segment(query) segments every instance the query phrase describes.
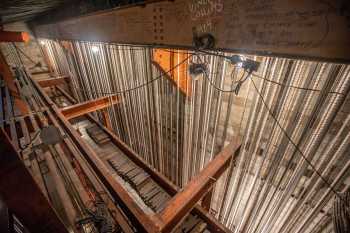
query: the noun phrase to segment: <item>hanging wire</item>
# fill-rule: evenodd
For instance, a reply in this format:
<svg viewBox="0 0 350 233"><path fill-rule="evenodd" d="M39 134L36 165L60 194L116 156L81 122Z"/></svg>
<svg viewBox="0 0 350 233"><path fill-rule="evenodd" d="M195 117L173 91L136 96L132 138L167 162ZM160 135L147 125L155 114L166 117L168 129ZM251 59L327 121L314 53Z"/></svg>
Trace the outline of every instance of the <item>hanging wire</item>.
<svg viewBox="0 0 350 233"><path fill-rule="evenodd" d="M334 194L341 200L343 200L343 201L345 205L349 210L349 206L346 205L348 205L343 199L343 198L334 188L327 180L327 179L322 176L322 175L306 156L299 147L288 134L281 124L275 116L271 109L270 109L262 95L258 89L253 79L252 82L252 83L257 93L263 104L267 110L269 114L274 120L283 133L287 138L288 140L300 154L302 157L309 165L312 169L323 181L328 187L330 189L331 189Z"/></svg>
<svg viewBox="0 0 350 233"><path fill-rule="evenodd" d="M190 55L172 68L165 72L163 72L158 76L153 79L142 84L129 89L124 90L120 91L108 92L100 92L90 91L84 90L80 88L73 87L73 89L78 90L89 93L102 94L109 95L122 94L127 92L131 92L133 91L149 85L150 84L160 79L167 74L169 74L178 67L184 63L192 57L192 55Z"/></svg>

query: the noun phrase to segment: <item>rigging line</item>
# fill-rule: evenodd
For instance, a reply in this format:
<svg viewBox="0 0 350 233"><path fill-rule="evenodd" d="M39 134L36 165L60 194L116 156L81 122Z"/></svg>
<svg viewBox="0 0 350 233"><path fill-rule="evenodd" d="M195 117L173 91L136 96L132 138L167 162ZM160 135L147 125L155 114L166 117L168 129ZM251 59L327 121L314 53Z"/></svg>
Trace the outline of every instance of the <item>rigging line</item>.
<svg viewBox="0 0 350 233"><path fill-rule="evenodd" d="M120 91L110 92L103 92L87 91L80 88L73 87L73 89L78 90L89 93L104 94L109 95L122 94L128 92L130 92L143 87L147 86L155 81L159 80L161 78L166 74L168 74L184 63L192 57L194 55L190 55L179 63L169 70L165 72L163 72L158 76L156 78L152 79L149 81L135 87L128 89Z"/></svg>
<svg viewBox="0 0 350 233"><path fill-rule="evenodd" d="M298 146L292 139L288 134L281 124L275 116L265 101L262 95L259 91L253 79L252 78L252 83L254 87L254 88L259 96L265 107L268 111L270 115L274 120L280 129L290 142L300 154L302 157L309 165L315 173L319 176L332 192L342 200L347 208L349 208L345 202L343 201L342 197L334 188L322 175L311 162L311 161L307 159L307 158Z"/></svg>
<svg viewBox="0 0 350 233"><path fill-rule="evenodd" d="M26 54L14 43L12 43L16 50L20 52L23 56L29 60L32 64L36 65L39 63L37 62L36 62Z"/></svg>
<svg viewBox="0 0 350 233"><path fill-rule="evenodd" d="M308 88L304 87L300 87L291 85L286 85L282 83L277 82L263 77L263 76L258 75L254 73L252 73L252 77L253 76L266 81L274 84L290 88L293 88L301 90L317 92L321 92L323 90ZM344 93L333 91L328 92L326 93L341 95L345 95Z"/></svg>

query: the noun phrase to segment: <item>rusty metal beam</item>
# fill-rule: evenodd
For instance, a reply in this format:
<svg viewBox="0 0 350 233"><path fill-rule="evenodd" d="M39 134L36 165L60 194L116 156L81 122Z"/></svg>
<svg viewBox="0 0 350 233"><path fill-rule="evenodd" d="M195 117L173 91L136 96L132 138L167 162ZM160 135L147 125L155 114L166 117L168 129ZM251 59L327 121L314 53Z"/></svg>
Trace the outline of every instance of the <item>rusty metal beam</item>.
<svg viewBox="0 0 350 233"><path fill-rule="evenodd" d="M119 103L119 98L116 96L106 96L108 97L103 97L93 100L80 103L66 107L61 109L61 113L68 119L76 118L77 117L99 110L103 109L115 104Z"/></svg>
<svg viewBox="0 0 350 233"><path fill-rule="evenodd" d="M87 117L100 127L110 138L113 143L118 146L119 149L124 153L136 164L146 171L169 195L174 196L181 190L175 185L167 178L165 176L149 166L145 160L144 160L134 151L120 139L111 131L102 125L100 122L90 115L87 115ZM199 216L202 219L208 224L208 228L211 232L216 233L228 233L232 232L211 215L203 208L199 204L195 204L194 209L193 207L192 213ZM234 151L236 156L239 150Z"/></svg>
<svg viewBox="0 0 350 233"><path fill-rule="evenodd" d="M152 216L144 212L130 195L128 192L110 173L99 157L87 143L83 141L79 134L69 122L59 109L35 80L31 79L31 81L38 92L54 114L57 119L62 127L71 138L86 160L91 167L112 196L115 200L118 203L137 229L141 232L159 232L157 224L158 220L155 216Z"/></svg>
<svg viewBox="0 0 350 233"><path fill-rule="evenodd" d="M238 149L240 145L239 140L236 138L227 146L196 176L185 186L183 190L176 195L170 200L168 202L166 206L159 215L162 222L161 229L162 232L169 232L174 229L177 224L193 209L195 205L212 187L212 186L221 175L226 169L229 165L232 157Z"/></svg>
<svg viewBox="0 0 350 233"><path fill-rule="evenodd" d="M300 1L291 0L281 1L277 0L249 2L232 0L200 1L177 0L175 1L163 1L144 5L99 12L54 23L49 23L35 26L34 30L37 37L67 40L73 40L107 42L153 45L161 47L193 48L194 37L199 37L210 34L215 38L215 49L243 53L265 55L269 56L274 55L286 57L301 57L316 60L324 60L350 63L350 37L349 22L343 9L342 1L333 1L331 6L318 0Z"/></svg>
<svg viewBox="0 0 350 233"><path fill-rule="evenodd" d="M63 77L50 78L38 80L39 85L42 87L49 87L63 84L67 84L70 80L71 79L67 76L61 76Z"/></svg>
<svg viewBox="0 0 350 233"><path fill-rule="evenodd" d="M169 195L173 196L177 194L180 189L175 185L165 176L149 166L146 161L145 161L134 151L126 144L120 139L110 130L89 114L88 113L87 117L96 124L110 137L111 141L121 149L123 153L125 153L128 157L130 159L136 164L146 171ZM208 224L208 228L211 232L216 233L230 233L231 231L218 221L214 216L210 215L206 209L202 207L198 204L196 204L192 211L193 214L198 215L202 219ZM76 103L76 100L68 93L59 87L58 90L72 103ZM234 152L238 154L238 150Z"/></svg>
<svg viewBox="0 0 350 233"><path fill-rule="evenodd" d="M4 131L1 128L0 133L0 155L0 194L10 210L18 217L19 217L24 224L29 230L30 232L37 233L43 232L62 233L69 233L63 224L56 214L52 207L44 196L21 160L13 145L11 144L10 140Z"/></svg>

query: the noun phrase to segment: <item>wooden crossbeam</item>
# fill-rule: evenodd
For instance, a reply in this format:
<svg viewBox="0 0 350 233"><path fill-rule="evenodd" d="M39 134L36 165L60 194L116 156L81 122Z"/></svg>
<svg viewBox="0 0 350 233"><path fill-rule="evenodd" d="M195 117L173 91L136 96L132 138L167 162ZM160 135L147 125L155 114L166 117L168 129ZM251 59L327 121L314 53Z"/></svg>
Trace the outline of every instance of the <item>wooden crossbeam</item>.
<svg viewBox="0 0 350 233"><path fill-rule="evenodd" d="M80 103L66 107L61 109L61 113L68 119L76 118L77 117L99 110L103 109L115 104L119 103L119 98L116 96L106 96L108 97L104 97L93 100Z"/></svg>
<svg viewBox="0 0 350 233"><path fill-rule="evenodd" d="M63 76L61 77L51 78L38 80L39 85L42 87L49 87L58 85L63 84L67 84L69 82L70 78L67 76Z"/></svg>
<svg viewBox="0 0 350 233"><path fill-rule="evenodd" d="M68 233L67 230L48 201L40 190L35 181L21 160L16 150L4 130L0 129L0 178L0 195L7 205L11 212L21 219L21 220L30 232L41 232L64 233Z"/></svg>
<svg viewBox="0 0 350 233"><path fill-rule="evenodd" d="M159 215L161 222L161 232L169 232L176 227L177 224L181 222L186 216L194 207L199 200L212 188L212 186L221 175L226 169L229 165L232 157L239 148L240 144L238 139L234 139L231 143L222 150L204 169L187 184L183 190L176 195L168 202L166 206Z"/></svg>

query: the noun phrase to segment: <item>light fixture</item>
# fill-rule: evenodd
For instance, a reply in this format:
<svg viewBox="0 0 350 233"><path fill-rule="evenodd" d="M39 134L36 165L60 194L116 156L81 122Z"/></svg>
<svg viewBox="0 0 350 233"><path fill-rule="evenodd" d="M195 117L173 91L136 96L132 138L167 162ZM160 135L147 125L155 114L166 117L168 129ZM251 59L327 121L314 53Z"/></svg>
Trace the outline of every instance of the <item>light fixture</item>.
<svg viewBox="0 0 350 233"><path fill-rule="evenodd" d="M94 46L91 47L92 52L95 53L99 52L99 47L94 45Z"/></svg>
<svg viewBox="0 0 350 233"><path fill-rule="evenodd" d="M42 45L45 45L45 41L41 40L38 42Z"/></svg>

